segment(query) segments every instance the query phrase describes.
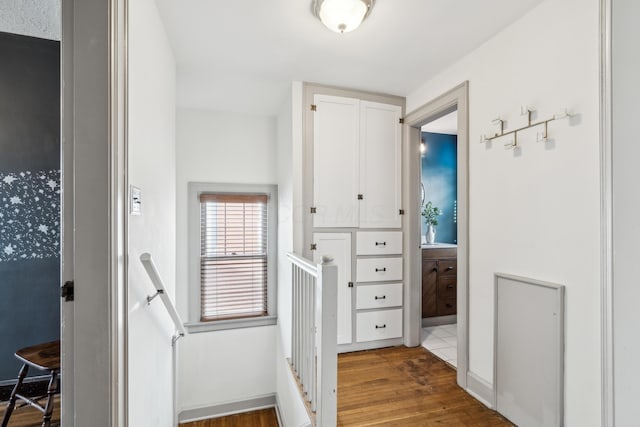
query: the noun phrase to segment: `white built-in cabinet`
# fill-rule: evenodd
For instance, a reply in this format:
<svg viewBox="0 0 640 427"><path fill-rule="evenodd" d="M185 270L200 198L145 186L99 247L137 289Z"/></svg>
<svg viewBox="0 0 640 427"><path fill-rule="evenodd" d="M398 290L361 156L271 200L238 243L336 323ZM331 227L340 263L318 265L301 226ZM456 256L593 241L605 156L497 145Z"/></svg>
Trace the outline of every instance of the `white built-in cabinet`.
<svg viewBox="0 0 640 427"><path fill-rule="evenodd" d="M365 101L360 101L359 185L359 192L362 196L359 208L359 228L401 228L401 128L400 121L402 107Z"/></svg>
<svg viewBox="0 0 640 427"><path fill-rule="evenodd" d="M402 338L403 286L401 178L402 174L401 147L401 118L402 110L400 106L352 98L315 94L313 107L313 149L312 248L314 252L314 261L319 262L324 255L331 255L338 267L338 343L343 351L387 345L392 345Z"/></svg>
<svg viewBox="0 0 640 427"><path fill-rule="evenodd" d="M314 233L313 237L315 242L316 248L314 252L314 262L320 264L324 255L330 255L338 268L337 293L337 323L338 327L337 336L337 344L350 344L352 341L352 290L353 284L351 281L351 233Z"/></svg>
<svg viewBox="0 0 640 427"><path fill-rule="evenodd" d="M322 95L316 95L314 99L315 111L314 115L313 172L313 206L315 210L313 228L401 228L401 107L351 98Z"/></svg>

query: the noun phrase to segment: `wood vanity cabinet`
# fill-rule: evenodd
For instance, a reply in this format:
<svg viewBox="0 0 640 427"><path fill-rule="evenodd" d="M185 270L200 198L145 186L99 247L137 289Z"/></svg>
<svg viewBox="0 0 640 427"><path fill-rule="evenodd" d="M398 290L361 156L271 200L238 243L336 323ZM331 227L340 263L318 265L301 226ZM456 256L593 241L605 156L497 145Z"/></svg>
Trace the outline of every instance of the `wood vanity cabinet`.
<svg viewBox="0 0 640 427"><path fill-rule="evenodd" d="M451 315L456 314L457 275L457 248L438 248L437 246L432 248L422 248L422 318Z"/></svg>

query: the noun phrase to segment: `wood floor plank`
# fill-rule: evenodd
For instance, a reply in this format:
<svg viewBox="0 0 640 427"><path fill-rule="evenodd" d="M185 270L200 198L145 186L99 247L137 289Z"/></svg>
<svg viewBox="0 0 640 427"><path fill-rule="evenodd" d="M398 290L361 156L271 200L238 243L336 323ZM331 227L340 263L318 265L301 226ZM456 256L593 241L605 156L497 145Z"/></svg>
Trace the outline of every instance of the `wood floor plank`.
<svg viewBox="0 0 640 427"><path fill-rule="evenodd" d="M14 410L9 422L8 427L38 427L42 426L43 414L34 408L28 406L20 408ZM60 397L59 395L54 398L54 409L51 426L60 426ZM0 404L0 422L4 415L7 404L8 403L4 402Z"/></svg>
<svg viewBox="0 0 640 427"><path fill-rule="evenodd" d="M268 409L259 410L216 418L180 424L181 427L278 427L277 414L276 416L275 408L266 408Z"/></svg>
<svg viewBox="0 0 640 427"><path fill-rule="evenodd" d="M383 349L341 354L338 358L338 426L423 426L427 427L460 426L476 427L513 426L508 420L486 407L469 395L456 384L456 371L451 367L421 347L412 348L402 347L393 347Z"/></svg>

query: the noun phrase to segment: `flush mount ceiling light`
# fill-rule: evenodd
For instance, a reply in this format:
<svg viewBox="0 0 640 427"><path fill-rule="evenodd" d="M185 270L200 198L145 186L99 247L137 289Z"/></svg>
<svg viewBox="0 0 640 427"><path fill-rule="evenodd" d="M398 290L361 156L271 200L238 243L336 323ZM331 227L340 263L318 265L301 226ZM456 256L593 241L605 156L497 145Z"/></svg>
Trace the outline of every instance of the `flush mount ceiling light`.
<svg viewBox="0 0 640 427"><path fill-rule="evenodd" d="M314 0L312 6L313 12L318 19L328 28L338 33L345 33L355 30L369 14L374 4L374 0Z"/></svg>

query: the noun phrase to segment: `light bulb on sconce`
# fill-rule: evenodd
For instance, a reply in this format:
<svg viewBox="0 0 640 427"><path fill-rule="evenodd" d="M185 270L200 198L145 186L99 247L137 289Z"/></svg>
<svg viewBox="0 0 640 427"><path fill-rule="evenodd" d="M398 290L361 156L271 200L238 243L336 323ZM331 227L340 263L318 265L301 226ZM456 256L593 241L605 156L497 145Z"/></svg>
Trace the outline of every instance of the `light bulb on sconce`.
<svg viewBox="0 0 640 427"><path fill-rule="evenodd" d="M420 145L420 152L422 155L426 154L427 150L427 147L425 142L424 139L422 139Z"/></svg>

